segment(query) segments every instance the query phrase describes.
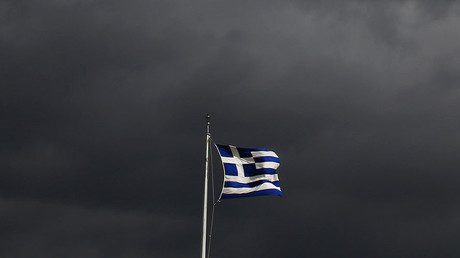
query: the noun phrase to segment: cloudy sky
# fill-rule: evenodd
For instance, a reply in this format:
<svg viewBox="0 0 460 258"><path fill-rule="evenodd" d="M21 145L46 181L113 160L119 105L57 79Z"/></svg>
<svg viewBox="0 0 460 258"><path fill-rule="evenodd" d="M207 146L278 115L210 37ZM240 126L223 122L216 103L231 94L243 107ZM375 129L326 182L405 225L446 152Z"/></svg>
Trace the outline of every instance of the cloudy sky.
<svg viewBox="0 0 460 258"><path fill-rule="evenodd" d="M206 112L212 115L212 137L217 143L274 149L281 158L279 175L284 196L225 200L216 206L211 257L455 257L460 255L460 148L460 1L373 1L369 0L333 1L267 1L47 0L2 0L0 4L0 257L83 257L87 258L152 257L196 257L200 256ZM218 157L214 150L216 196L220 190L222 173Z"/></svg>

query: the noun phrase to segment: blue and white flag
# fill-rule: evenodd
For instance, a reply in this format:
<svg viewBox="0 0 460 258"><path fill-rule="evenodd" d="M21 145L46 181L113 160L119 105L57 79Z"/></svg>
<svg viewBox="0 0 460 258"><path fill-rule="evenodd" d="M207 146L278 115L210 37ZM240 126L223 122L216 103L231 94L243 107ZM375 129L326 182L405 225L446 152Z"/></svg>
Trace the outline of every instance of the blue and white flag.
<svg viewBox="0 0 460 258"><path fill-rule="evenodd" d="M265 149L247 148L243 148L230 145L216 145L219 151L224 168L224 184L220 200L221 199L268 195L277 195L282 196L279 180L276 170L280 164L279 157L272 151Z"/></svg>

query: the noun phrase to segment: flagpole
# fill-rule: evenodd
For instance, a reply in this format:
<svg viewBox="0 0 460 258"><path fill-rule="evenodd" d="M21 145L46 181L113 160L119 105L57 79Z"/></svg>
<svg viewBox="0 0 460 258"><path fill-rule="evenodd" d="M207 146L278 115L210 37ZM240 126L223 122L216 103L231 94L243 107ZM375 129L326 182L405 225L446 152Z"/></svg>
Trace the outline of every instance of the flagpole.
<svg viewBox="0 0 460 258"><path fill-rule="evenodd" d="M210 140L211 136L210 131L210 118L209 114L207 114L206 119L207 125L206 123L207 128L206 145L205 174L204 185L204 191L203 212L203 221L202 242L202 258L206 258L206 250L207 228L206 230L207 222L207 205L208 199L207 201L208 193L208 180L209 162Z"/></svg>

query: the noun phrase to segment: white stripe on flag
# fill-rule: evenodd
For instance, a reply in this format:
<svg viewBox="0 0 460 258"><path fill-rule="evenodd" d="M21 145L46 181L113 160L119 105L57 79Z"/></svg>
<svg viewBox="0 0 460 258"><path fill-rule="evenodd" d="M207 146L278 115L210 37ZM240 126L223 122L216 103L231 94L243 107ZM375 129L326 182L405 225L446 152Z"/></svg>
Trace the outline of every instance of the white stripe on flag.
<svg viewBox="0 0 460 258"><path fill-rule="evenodd" d="M254 159L252 157L250 158L231 157L221 157L223 163L230 163L247 164L251 164L255 163Z"/></svg>
<svg viewBox="0 0 460 258"><path fill-rule="evenodd" d="M277 187L272 184L268 183L264 183L256 187L248 188L236 188L226 187L224 188L222 193L225 194L242 194L249 193L262 190L271 189L275 189L281 191L280 187Z"/></svg>
<svg viewBox="0 0 460 258"><path fill-rule="evenodd" d="M280 164L276 162L259 162L255 163L255 165L256 169L269 168L273 169L277 169L278 168Z"/></svg>
<svg viewBox="0 0 460 258"><path fill-rule="evenodd" d="M277 174L262 174L264 175L260 175L249 177L243 177L235 176L225 175L225 181L242 183L245 184L261 180L266 180L274 182L275 181L279 181L278 176Z"/></svg>
<svg viewBox="0 0 460 258"><path fill-rule="evenodd" d="M276 157L278 158L277 154L275 152L271 151L251 151L251 153L254 158L257 157Z"/></svg>

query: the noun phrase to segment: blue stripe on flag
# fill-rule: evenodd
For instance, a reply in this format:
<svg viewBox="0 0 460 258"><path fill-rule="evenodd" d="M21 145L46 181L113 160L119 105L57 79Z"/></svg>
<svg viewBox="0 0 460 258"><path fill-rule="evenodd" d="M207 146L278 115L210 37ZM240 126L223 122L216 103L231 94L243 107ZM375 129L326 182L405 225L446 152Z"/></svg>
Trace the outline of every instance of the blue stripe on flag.
<svg viewBox="0 0 460 258"><path fill-rule="evenodd" d="M242 183L229 181L225 182L224 187L241 188L252 188L260 185L264 183L269 183L277 187L280 187L280 185L279 181L260 180L258 181L256 181L248 183Z"/></svg>
<svg viewBox="0 0 460 258"><path fill-rule="evenodd" d="M249 148L247 148L237 147L237 149L240 155L240 157L245 158L252 157L252 151L270 151L267 149Z"/></svg>
<svg viewBox="0 0 460 258"><path fill-rule="evenodd" d="M255 164L243 164L244 171L244 175L247 177L249 177L266 174L276 174L276 170L271 168L266 168L256 169L256 168Z"/></svg>
<svg viewBox="0 0 460 258"><path fill-rule="evenodd" d="M247 197L260 196L271 195L275 195L282 196L282 192L278 190L274 189L267 189L265 190L257 191L249 193L241 194L222 194L221 199L227 199L234 198Z"/></svg>
<svg viewBox="0 0 460 258"><path fill-rule="evenodd" d="M254 158L254 160L256 163L265 162L275 162L280 163L280 159L276 157L272 157L268 156L266 157L258 157Z"/></svg>

